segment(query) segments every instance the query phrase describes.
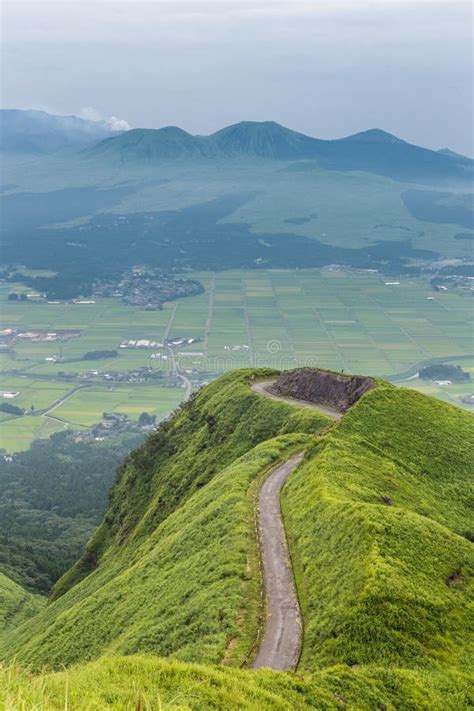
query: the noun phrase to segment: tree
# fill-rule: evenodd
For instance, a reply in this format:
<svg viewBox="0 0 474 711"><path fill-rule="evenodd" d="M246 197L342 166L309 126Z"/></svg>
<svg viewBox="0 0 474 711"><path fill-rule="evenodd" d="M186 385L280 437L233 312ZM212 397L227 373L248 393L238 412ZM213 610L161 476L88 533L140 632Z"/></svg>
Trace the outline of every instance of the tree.
<svg viewBox="0 0 474 711"><path fill-rule="evenodd" d="M139 417L138 422L139 426L150 426L155 424L156 420L156 416L154 415L150 415L150 414L146 412L142 412L140 416Z"/></svg>

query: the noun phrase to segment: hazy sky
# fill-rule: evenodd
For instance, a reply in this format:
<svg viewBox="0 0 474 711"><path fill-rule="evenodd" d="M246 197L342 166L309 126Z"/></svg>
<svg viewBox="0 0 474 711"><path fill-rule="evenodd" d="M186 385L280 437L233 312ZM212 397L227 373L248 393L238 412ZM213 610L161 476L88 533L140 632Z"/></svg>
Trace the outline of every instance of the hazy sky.
<svg viewBox="0 0 474 711"><path fill-rule="evenodd" d="M109 117L113 115L135 127L157 127L174 124L195 133L208 133L239 120L275 120L296 130L324 138L337 137L372 127L380 127L415 143L436 148L445 146L472 155L472 48L470 3L463 0L330 0L263 2L251 0L209 2L181 0L170 2L131 0L3 0L2 107L41 108L57 113Z"/></svg>

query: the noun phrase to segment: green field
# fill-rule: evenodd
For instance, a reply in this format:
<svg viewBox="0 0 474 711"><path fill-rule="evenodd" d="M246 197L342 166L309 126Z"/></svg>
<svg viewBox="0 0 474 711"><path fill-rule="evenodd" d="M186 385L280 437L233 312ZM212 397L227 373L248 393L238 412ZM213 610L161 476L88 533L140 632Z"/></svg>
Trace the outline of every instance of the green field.
<svg viewBox="0 0 474 711"><path fill-rule="evenodd" d="M204 294L167 303L162 311L149 312L122 304L118 299L103 299L89 305L8 302L6 286L0 292L3 327L52 330L77 329L81 335L62 342L17 342L13 352L0 353L0 388L20 392L13 404L26 408L47 409L78 384L84 384L83 374L92 369L111 373L149 366L167 372L172 370L171 358L152 361L150 349L119 349L119 358L89 361L81 360L88 350L117 350L122 341L144 339L162 342L167 337L199 338L199 342L174 349L178 369L197 381L234 368L268 366L283 368L308 365L363 374L394 376L430 359L451 357L472 370L474 361L465 358L474 355L472 294L465 290L434 292L426 279L388 278L377 274L323 270L261 271L194 273L207 289ZM54 415L72 426L89 426L99 420L103 411L114 410L137 416L143 409L164 417L183 397L183 390L131 383L111 389L104 382L75 393L54 410ZM63 424L36 416L3 422L1 447L23 449L34 437L46 435ZM435 386L415 379L403 384L462 406L461 397L471 392L470 385ZM58 371L73 377L68 383L58 377ZM60 363L44 360L55 356Z"/></svg>
<svg viewBox="0 0 474 711"><path fill-rule="evenodd" d="M178 405L182 398L182 389L173 387L143 386L138 386L133 387L119 386L109 389L97 387L93 387L77 391L54 411L55 416L68 422L74 426L85 427L90 426L97 422L102 412L118 412L125 413L135 420L144 411L157 415L158 419L164 418Z"/></svg>

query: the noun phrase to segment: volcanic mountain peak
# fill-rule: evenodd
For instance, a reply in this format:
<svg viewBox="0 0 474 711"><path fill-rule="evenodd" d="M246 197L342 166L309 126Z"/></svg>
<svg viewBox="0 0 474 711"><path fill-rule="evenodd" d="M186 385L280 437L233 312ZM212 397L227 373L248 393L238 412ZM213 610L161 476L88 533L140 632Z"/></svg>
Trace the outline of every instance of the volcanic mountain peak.
<svg viewBox="0 0 474 711"><path fill-rule="evenodd" d="M408 143L407 142L390 133L378 128L372 128L349 136L343 139L345 141L355 141L375 143L404 144Z"/></svg>

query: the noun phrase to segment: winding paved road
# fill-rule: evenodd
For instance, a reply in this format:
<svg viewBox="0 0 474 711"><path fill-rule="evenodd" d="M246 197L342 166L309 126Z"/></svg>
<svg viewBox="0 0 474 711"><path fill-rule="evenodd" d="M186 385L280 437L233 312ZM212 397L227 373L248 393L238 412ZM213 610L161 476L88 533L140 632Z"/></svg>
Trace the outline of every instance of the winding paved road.
<svg viewBox="0 0 474 711"><path fill-rule="evenodd" d="M266 619L263 637L256 657L252 665L253 668L271 668L277 670L291 670L296 668L299 658L302 640L302 621L291 562L289 556L285 531L281 515L280 500L281 490L291 472L299 465L303 457L303 452L292 457L272 471L263 484L260 493L258 519L260 545L266 601ZM337 420L342 417L342 413L322 405L310 402L276 395L269 390L274 381L265 381L252 384L251 389L261 395L302 407L311 407Z"/></svg>
<svg viewBox="0 0 474 711"><path fill-rule="evenodd" d="M266 619L263 638L257 656L252 664L253 668L271 668L277 670L290 670L295 668L299 658L302 635L302 622L291 562L289 558L285 532L281 516L280 503L280 492L289 475L301 462L304 454L298 453L276 468L266 479L261 489L259 499L259 531L261 555L263 564L266 601Z"/></svg>

